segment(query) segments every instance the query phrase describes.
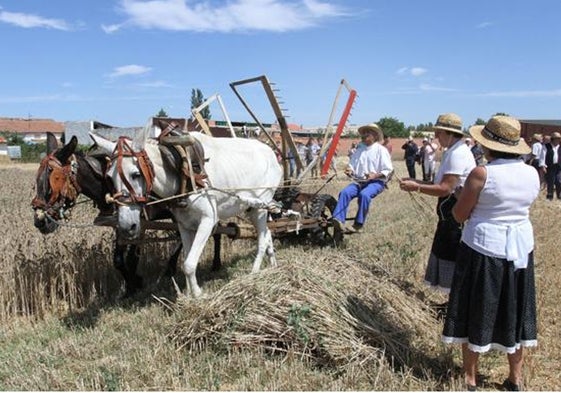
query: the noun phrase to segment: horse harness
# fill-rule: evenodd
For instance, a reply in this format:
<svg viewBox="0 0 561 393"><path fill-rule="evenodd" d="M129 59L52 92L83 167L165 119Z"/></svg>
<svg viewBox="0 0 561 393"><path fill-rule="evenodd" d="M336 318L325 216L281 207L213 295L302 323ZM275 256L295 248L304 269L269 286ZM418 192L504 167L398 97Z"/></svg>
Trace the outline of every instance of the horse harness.
<svg viewBox="0 0 561 393"><path fill-rule="evenodd" d="M138 152L133 151L126 137L119 137L116 147L111 159L117 159L117 171L127 190L119 191L107 198L107 202L116 202L121 204L132 203L148 203L151 196L155 176L154 167L145 150ZM202 144L193 137L194 143L178 143L170 142L170 135L177 128L177 124L173 122L160 134L158 146L163 158L181 177L180 194L196 190L198 186L204 189L207 185L205 181L207 176L204 172L204 150ZM123 171L122 161L124 157L134 157L138 168L146 184L145 195L138 195L126 177ZM173 135L178 135L175 131Z"/></svg>
<svg viewBox="0 0 561 393"><path fill-rule="evenodd" d="M36 183L41 185L43 189L38 191L31 204L34 210L42 210L52 218L57 219L64 218L64 211L68 210L74 206L79 193L81 192L81 188L78 183L77 176L78 163L74 154L70 157L67 164L63 164L55 157L54 152L48 155L41 161L36 178ZM46 178L40 179L46 173ZM43 195L39 196L41 190ZM48 191L50 185L50 194Z"/></svg>
<svg viewBox="0 0 561 393"><path fill-rule="evenodd" d="M207 187L207 176L204 170L204 163L209 160L204 158L204 148L199 140L192 138L186 144L178 141L183 134L176 130L179 126L176 122L172 121L168 125L160 134L158 138L159 144L159 149L165 161L181 175L180 195L186 192L196 191L197 187L203 188ZM173 136L180 137L174 139Z"/></svg>
<svg viewBox="0 0 561 393"><path fill-rule="evenodd" d="M145 150L136 153L130 146L128 138L122 136L119 137L111 159L117 158L117 171L126 188L126 190L119 191L112 196L112 199L120 203L146 203L152 190L155 175L153 166ZM136 163L142 176L146 183L146 190L145 195L138 195L124 174L122 163L124 157L132 157L136 159Z"/></svg>

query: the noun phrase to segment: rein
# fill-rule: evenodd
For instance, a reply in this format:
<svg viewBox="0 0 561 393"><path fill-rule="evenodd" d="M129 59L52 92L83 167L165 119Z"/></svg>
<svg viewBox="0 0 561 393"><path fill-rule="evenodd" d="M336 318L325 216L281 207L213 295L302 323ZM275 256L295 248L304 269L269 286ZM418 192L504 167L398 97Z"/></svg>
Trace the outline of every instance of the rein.
<svg viewBox="0 0 561 393"><path fill-rule="evenodd" d="M119 176L124 184L127 192L122 191L115 193L109 201L115 201L122 204L129 203L147 203L153 186L155 175L153 166L145 150L138 152L136 152L130 147L128 138L120 136L118 140L115 150L112 155L112 159L117 158L117 169ZM145 195L138 195L126 177L123 171L123 161L124 157L131 157L136 158L136 163L142 176L146 183L146 190Z"/></svg>
<svg viewBox="0 0 561 393"><path fill-rule="evenodd" d="M68 164L64 165L55 157L54 153L51 153L42 160L36 176L36 183L38 183L42 174L46 172L48 176L44 181L50 188L50 196L47 202L44 198L48 198L48 192L41 196L37 194L33 199L31 204L34 209L40 209L49 213L50 216L61 218L64 216L64 210L68 210L74 206L77 198L81 190L76 177L77 171L77 162L73 154ZM48 189L45 183L43 192Z"/></svg>

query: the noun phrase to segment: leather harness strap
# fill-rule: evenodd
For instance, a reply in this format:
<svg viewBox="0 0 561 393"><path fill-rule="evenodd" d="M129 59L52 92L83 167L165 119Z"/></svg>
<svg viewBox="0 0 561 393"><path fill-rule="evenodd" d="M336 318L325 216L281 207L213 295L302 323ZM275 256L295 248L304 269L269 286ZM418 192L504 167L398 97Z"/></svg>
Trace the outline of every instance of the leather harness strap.
<svg viewBox="0 0 561 393"><path fill-rule="evenodd" d="M65 206L67 208L73 206L81 190L76 177L76 160L73 154L68 163L64 165L57 159L53 152L47 156L41 161L39 169L37 173L37 182L45 171L49 171L47 180L50 187L50 196L48 201L45 200L46 195L42 196L37 195L32 201L32 208L39 208L45 210L52 210L50 214L54 214L59 207ZM56 206L58 202L62 206Z"/></svg>
<svg viewBox="0 0 561 393"><path fill-rule="evenodd" d="M179 127L179 125L177 122L173 121L171 121L165 129L161 131L161 132L158 138L159 141L163 138L167 136L172 133L175 129Z"/></svg>
<svg viewBox="0 0 561 393"><path fill-rule="evenodd" d="M118 140L113 156L113 157L117 156L117 171L126 188L130 195L130 199L134 202L140 203L144 203L148 202L148 197L152 190L154 178L155 176L153 166L145 150L138 152L133 151L133 150L129 144L127 138L121 136ZM146 195L137 195L137 194L125 175L123 171L122 161L124 157L133 157L137 159L137 165L146 184Z"/></svg>
<svg viewBox="0 0 561 393"><path fill-rule="evenodd" d="M204 171L204 150L202 145L199 141L195 139L194 143L186 146L182 145L163 143L164 139L172 134L179 126L178 122L171 121L165 129L160 134L158 138L159 143L168 146L172 146L181 158L181 166L180 171L183 176L182 176L180 188L181 195L187 191L194 191L198 187L205 188L206 184L205 180L208 177ZM188 190L187 180L190 180L190 189ZM197 161L192 161L194 156ZM177 131L174 135L178 135Z"/></svg>

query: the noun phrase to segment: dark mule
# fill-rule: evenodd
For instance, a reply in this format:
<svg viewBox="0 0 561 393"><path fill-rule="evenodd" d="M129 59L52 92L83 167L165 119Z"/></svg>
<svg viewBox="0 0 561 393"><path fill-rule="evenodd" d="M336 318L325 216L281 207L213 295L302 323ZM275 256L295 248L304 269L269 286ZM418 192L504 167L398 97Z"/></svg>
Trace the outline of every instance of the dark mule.
<svg viewBox="0 0 561 393"><path fill-rule="evenodd" d="M106 156L90 156L76 150L77 144L77 138L73 136L68 144L59 149L55 136L51 133L47 133L47 155L41 162L36 177L36 195L31 203L34 210L34 225L44 234L53 233L59 226L58 221L69 217L69 211L74 205L79 194L83 194L94 202L94 206L99 209L99 218L110 217L114 214L114 206L106 202L105 196L112 193L111 186L105 177L107 162ZM142 278L136 272L139 259L139 250L137 245L121 242L118 233L113 258L114 265L121 273L125 282L126 296L132 295L142 287ZM151 207L147 212L150 219L160 219L171 218L170 212L165 208ZM181 250L181 241L168 262L167 275L175 275L177 260ZM213 270L217 270L220 266L220 235L215 235Z"/></svg>

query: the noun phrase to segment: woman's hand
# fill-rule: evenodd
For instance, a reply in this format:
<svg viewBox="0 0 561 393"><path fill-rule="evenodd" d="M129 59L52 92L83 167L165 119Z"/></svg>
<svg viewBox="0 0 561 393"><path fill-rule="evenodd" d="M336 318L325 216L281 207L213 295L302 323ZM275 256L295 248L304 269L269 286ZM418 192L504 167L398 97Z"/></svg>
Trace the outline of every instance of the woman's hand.
<svg viewBox="0 0 561 393"><path fill-rule="evenodd" d="M400 189L402 190L411 192L412 191L418 191L420 186L419 185L416 181L412 180L400 180Z"/></svg>

